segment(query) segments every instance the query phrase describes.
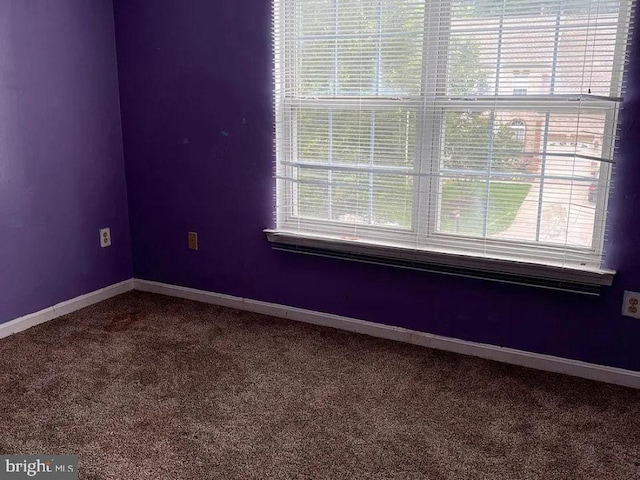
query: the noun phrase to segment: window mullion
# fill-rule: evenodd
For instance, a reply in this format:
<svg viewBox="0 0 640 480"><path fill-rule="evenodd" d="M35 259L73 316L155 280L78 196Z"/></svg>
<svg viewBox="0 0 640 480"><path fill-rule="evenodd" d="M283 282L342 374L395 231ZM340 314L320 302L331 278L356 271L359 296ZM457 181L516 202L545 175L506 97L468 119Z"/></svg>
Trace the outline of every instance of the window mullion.
<svg viewBox="0 0 640 480"><path fill-rule="evenodd" d="M425 244L436 230L439 196L439 173L444 110L439 104L438 99L446 95L447 56L451 14L450 16L451 1L429 0L426 5L425 16L423 64L422 108L420 114L417 139L418 144L417 153L418 158L416 188L414 198L414 226L419 244Z"/></svg>
<svg viewBox="0 0 640 480"><path fill-rule="evenodd" d="M487 238L489 211L491 177L494 143L496 115L496 104L490 111L489 117L487 163L486 169L487 173L484 202L484 212L482 224L482 237ZM502 56L503 52L504 20L506 0L502 0L502 13L500 17L498 29L498 39L496 65L496 74L494 90L494 97L498 99L500 88Z"/></svg>
<svg viewBox="0 0 640 480"><path fill-rule="evenodd" d="M539 186L537 215L536 226L536 234L535 238L536 242L540 241L541 224L543 203L544 187L545 174L546 166L548 143L550 117L550 113L548 111L545 115L545 122L543 131L542 146Z"/></svg>
<svg viewBox="0 0 640 480"><path fill-rule="evenodd" d="M548 143L550 119L550 114L548 111L545 116L545 123L543 132L542 147L541 164L540 168L541 176L539 183L538 203L535 240L539 243L540 239L544 193L546 164L548 149ZM554 95L557 75L558 55L560 36L560 22L561 12L559 8L556 16L556 20L554 34L554 41L550 82L550 94Z"/></svg>
<svg viewBox="0 0 640 480"><path fill-rule="evenodd" d="M380 95L382 68L382 2L378 0L377 5L377 26L376 49L375 76L375 93L376 97ZM370 156L369 161L370 167L374 167L375 150L376 110L371 110L370 141ZM373 224L374 217L373 213L374 193L374 178L372 173L368 173L368 220L369 224Z"/></svg>

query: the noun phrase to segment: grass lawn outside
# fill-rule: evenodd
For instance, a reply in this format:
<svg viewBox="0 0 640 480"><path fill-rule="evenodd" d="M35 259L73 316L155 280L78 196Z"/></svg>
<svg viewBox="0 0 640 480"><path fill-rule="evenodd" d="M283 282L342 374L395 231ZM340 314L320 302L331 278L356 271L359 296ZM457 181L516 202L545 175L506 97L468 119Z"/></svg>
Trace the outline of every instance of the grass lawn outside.
<svg viewBox="0 0 640 480"><path fill-rule="evenodd" d="M477 236L482 236L485 216L485 202L487 190L487 182L480 180L445 180L441 185L440 232ZM403 178L386 176L381 179L374 179L372 206L374 224L406 228L411 228L413 192L413 186ZM531 188L531 184L522 182L491 181L489 187L487 235L493 235L505 231L512 225L521 206ZM368 223L369 182L350 174L342 174L340 181L334 185L331 202L333 220L342 220L344 215L348 215L351 222L361 219L362 223ZM302 184L299 188L299 206L302 216L313 218L328 219L330 198L328 189L322 186Z"/></svg>
<svg viewBox="0 0 640 480"><path fill-rule="evenodd" d="M486 182L477 180L450 180L443 182L442 189L440 221L440 231L448 233L458 233L467 235L482 236L485 211L486 189ZM504 231L512 225L519 210L531 187L530 183L491 181L489 187L489 192L487 226L487 235L493 235Z"/></svg>

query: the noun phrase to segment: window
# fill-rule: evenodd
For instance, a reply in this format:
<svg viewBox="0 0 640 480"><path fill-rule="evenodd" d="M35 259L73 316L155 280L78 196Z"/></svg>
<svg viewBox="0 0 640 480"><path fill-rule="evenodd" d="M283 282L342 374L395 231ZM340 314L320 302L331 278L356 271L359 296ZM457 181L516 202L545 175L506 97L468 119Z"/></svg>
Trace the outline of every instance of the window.
<svg viewBox="0 0 640 480"><path fill-rule="evenodd" d="M526 125L523 121L519 120L515 120L510 123L510 127L512 131L512 137L516 140L521 144L521 148L524 150L526 138Z"/></svg>
<svg viewBox="0 0 640 480"><path fill-rule="evenodd" d="M600 276L607 202L631 13L629 0L324 0L276 0L274 20L276 95L276 231L280 237L365 251L369 250L412 259L435 254L454 262L467 258L552 266L571 271L597 271Z"/></svg>
<svg viewBox="0 0 640 480"><path fill-rule="evenodd" d="M528 87L529 71L514 71L513 76L513 95L527 95L528 91Z"/></svg>

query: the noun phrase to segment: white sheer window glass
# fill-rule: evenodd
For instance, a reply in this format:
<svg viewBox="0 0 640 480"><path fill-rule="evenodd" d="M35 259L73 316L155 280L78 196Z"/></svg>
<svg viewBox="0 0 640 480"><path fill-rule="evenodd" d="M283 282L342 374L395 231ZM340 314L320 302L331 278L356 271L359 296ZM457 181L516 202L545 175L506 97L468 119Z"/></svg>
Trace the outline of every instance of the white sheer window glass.
<svg viewBox="0 0 640 480"><path fill-rule="evenodd" d="M603 249L605 218L627 41L633 4L626 0L275 0L274 17L276 84L277 230L322 239L347 239L352 243L386 245L405 258L431 251L557 265L569 268L599 268Z"/></svg>

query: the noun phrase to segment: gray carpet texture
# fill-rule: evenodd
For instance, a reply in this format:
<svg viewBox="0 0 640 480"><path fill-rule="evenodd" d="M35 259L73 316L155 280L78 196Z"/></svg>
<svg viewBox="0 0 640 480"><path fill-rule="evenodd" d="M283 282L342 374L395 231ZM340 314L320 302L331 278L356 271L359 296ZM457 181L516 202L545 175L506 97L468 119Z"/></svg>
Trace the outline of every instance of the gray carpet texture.
<svg viewBox="0 0 640 480"><path fill-rule="evenodd" d="M0 454L78 454L81 479L541 479L640 479L640 391L507 365L281 319L147 293L131 292L0 340Z"/></svg>

